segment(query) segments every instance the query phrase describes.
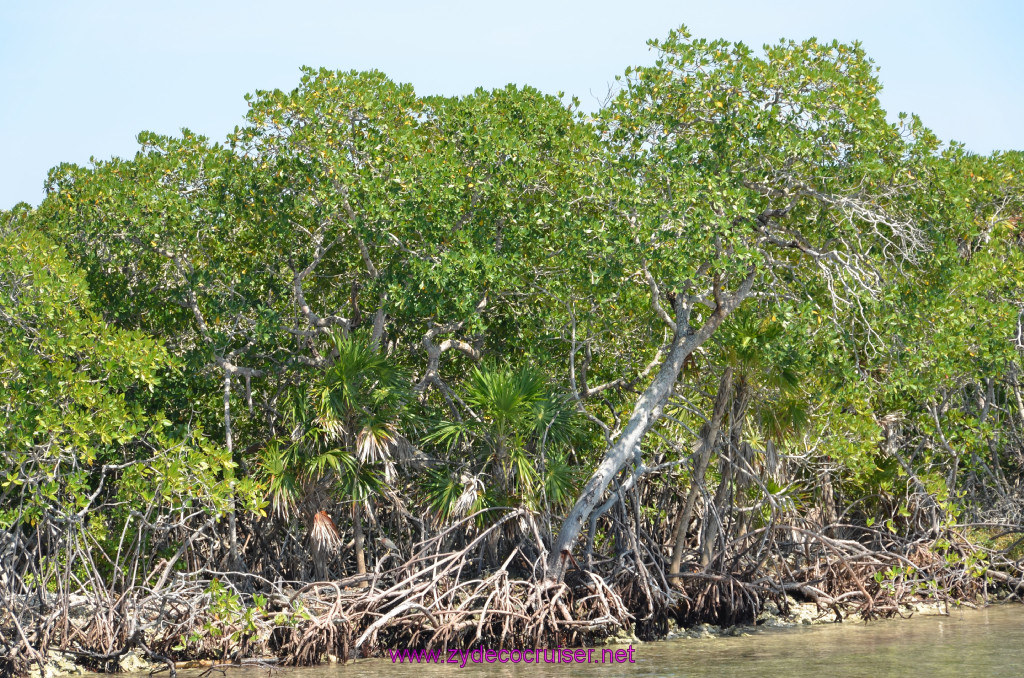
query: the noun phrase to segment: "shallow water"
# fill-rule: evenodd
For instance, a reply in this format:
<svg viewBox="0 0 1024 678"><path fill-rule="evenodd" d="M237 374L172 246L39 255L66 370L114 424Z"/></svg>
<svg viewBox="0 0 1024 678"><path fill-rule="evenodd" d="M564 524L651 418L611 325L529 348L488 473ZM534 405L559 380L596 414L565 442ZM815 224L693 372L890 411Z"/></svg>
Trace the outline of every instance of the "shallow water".
<svg viewBox="0 0 1024 678"><path fill-rule="evenodd" d="M1010 605L978 610L952 610L949 616L916 616L912 619L820 625L787 629L754 630L749 636L678 640L638 644L633 651L634 663L600 664L467 663L466 669L456 664L395 664L389 659L364 660L342 665L274 671L275 678L340 678L400 676L431 678L442 676L515 676L535 678L594 675L643 677L652 676L737 678L744 677L771 677L802 678L919 676L923 678L1013 676L1024 675L1024 606ZM232 671L229 678L264 678L266 670L245 669ZM197 672L179 672L183 678Z"/></svg>

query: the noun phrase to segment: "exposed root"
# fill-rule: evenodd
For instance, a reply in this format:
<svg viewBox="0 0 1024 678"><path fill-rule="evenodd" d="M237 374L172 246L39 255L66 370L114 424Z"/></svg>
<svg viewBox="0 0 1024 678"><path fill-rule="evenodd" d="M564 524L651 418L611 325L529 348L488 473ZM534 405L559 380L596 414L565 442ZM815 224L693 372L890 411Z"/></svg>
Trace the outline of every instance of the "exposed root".
<svg viewBox="0 0 1024 678"><path fill-rule="evenodd" d="M120 659L133 649L174 671L175 662L206 660L220 667L254 661L293 666L383 654L388 648L547 647L592 644L625 631L647 640L667 634L669 619L686 626L705 623L727 626L754 623L769 603L785 615L792 597L815 602L823 616L872 618L906 614L910 603L926 598L938 601L965 600L992 594L998 588L1018 597L1024 591L1021 564L974 546L955 528L940 538L900 539L888 532L841 523L819 528L772 525L751 531L727 544L706 569L692 568L668 580L659 549L648 547L650 539L623 538L633 548L594 563L588 572L575 563L560 582L544 576L545 551L529 512L509 509L457 549L448 548L449 537L480 516L472 516L421 542L401 565L361 577L289 586L251 574L202 571L178 577L158 591L138 585L118 594L8 596L0 608L0 631L5 657L0 663L3 676L22 674L56 650L97 671L117 671ZM519 523L531 537L512 547L497 566L481 568L481 555L506 526Z"/></svg>

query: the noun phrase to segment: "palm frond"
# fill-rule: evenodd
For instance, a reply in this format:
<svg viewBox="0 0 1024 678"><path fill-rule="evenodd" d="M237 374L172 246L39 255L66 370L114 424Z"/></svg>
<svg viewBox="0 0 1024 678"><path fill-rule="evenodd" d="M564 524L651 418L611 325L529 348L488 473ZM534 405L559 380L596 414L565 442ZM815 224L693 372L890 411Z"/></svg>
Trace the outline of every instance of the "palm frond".
<svg viewBox="0 0 1024 678"><path fill-rule="evenodd" d="M547 499L553 506L564 506L571 502L575 496L575 489L577 477L577 470L569 461L566 455L557 451L547 454L544 472L544 491Z"/></svg>
<svg viewBox="0 0 1024 678"><path fill-rule="evenodd" d="M319 551L333 551L341 547L342 541L338 529L326 510L320 510L314 514L309 534L311 540Z"/></svg>
<svg viewBox="0 0 1024 678"><path fill-rule="evenodd" d="M391 462L391 450L396 446L396 432L393 426L385 423L375 425L371 424L365 425L356 437L356 449L357 457L361 463Z"/></svg>
<svg viewBox="0 0 1024 678"><path fill-rule="evenodd" d="M471 423L463 422L442 421L423 437L424 442L438 444L450 452L469 442L473 436L475 427Z"/></svg>
<svg viewBox="0 0 1024 678"><path fill-rule="evenodd" d="M423 491L428 508L438 522L443 522L453 517L459 517L467 515L473 510L484 490L483 481L477 476L449 468L442 467L428 470L423 479Z"/></svg>

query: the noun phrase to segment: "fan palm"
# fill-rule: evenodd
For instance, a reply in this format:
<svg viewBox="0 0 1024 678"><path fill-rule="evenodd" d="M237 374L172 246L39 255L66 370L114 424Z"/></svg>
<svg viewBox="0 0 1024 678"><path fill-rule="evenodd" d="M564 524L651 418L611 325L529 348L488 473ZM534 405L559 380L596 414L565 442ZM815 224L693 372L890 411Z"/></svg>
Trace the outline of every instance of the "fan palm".
<svg viewBox="0 0 1024 678"><path fill-rule="evenodd" d="M448 465L429 472L425 482L425 492L428 503L441 520L453 515L461 515L490 506L524 504L538 510L543 503L563 503L571 494L574 472L567 453L577 432L575 413L568 400L554 391L537 369L504 367L474 368L462 393L469 416L461 421L442 421L424 440L442 446L447 451ZM457 460L459 452L467 456Z"/></svg>
<svg viewBox="0 0 1024 678"><path fill-rule="evenodd" d="M263 456L263 468L268 477L271 498L275 511L283 515L300 514L308 526L311 550L318 578L326 577L326 559L340 546L340 540L325 508L339 498L351 505L357 574L365 574L366 568L361 515L368 501L395 472L396 455L409 446L400 432L409 399L406 376L367 343L355 338L332 336L335 360L308 388L290 390L284 399L283 414L290 431L284 440L268 446Z"/></svg>

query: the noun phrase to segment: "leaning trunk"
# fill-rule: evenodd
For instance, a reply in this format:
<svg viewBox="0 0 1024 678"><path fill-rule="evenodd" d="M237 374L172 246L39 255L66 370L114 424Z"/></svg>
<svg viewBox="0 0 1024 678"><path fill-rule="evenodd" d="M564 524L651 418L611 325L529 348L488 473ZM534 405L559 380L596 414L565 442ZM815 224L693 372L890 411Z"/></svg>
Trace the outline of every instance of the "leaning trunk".
<svg viewBox="0 0 1024 678"><path fill-rule="evenodd" d="M639 457L639 446L644 436L660 417L686 359L698 347L704 343L721 324L729 313L750 293L756 271L753 267L737 290L727 298L719 300L716 309L696 332L689 325L689 306L677 305L675 335L667 355L653 381L640 396L628 421L619 437L610 447L584 487L579 498L562 524L547 562L547 578L558 581L563 576L572 546L615 475L633 459ZM719 295L716 281L716 300Z"/></svg>

